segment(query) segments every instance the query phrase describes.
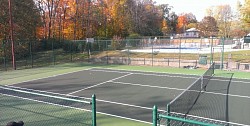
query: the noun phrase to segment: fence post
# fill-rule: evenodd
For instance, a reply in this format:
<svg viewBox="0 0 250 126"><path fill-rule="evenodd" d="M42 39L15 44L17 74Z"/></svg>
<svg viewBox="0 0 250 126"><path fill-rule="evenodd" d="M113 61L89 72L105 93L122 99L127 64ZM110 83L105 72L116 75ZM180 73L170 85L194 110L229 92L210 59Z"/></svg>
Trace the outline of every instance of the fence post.
<svg viewBox="0 0 250 126"><path fill-rule="evenodd" d="M94 93L92 96L92 126L97 126L96 121L96 96Z"/></svg>
<svg viewBox="0 0 250 126"><path fill-rule="evenodd" d="M152 57L151 57L152 59L152 63L151 63L153 67L154 58L153 53L154 49L153 51L154 47L153 43L154 45L153 41L151 41L152 47Z"/></svg>
<svg viewBox="0 0 250 126"><path fill-rule="evenodd" d="M73 59L72 48L72 45L75 40L71 42L70 43L70 60L72 63Z"/></svg>
<svg viewBox="0 0 250 126"><path fill-rule="evenodd" d="M52 62L54 66L55 64L55 56L54 52L55 54L54 49L54 43L55 39L53 38L51 46L53 47L51 47L52 49Z"/></svg>
<svg viewBox="0 0 250 126"><path fill-rule="evenodd" d="M210 44L210 66L212 64L214 59L213 58L213 51L214 53L213 48L213 35L212 37L211 41L212 40ZM210 40L209 39L209 41L210 41Z"/></svg>
<svg viewBox="0 0 250 126"><path fill-rule="evenodd" d="M33 57L32 46L32 42L30 40L29 44L30 44L29 48L30 54L31 66L32 69L33 67Z"/></svg>
<svg viewBox="0 0 250 126"><path fill-rule="evenodd" d="M170 65L170 61L168 57L168 67Z"/></svg>
<svg viewBox="0 0 250 126"><path fill-rule="evenodd" d="M167 105L167 116L171 116L170 111L170 107L168 103ZM170 126L170 119L167 119L167 126Z"/></svg>
<svg viewBox="0 0 250 126"><path fill-rule="evenodd" d="M128 52L127 64L128 65L130 65L130 51L128 47L127 54Z"/></svg>
<svg viewBox="0 0 250 126"><path fill-rule="evenodd" d="M124 64L124 58L123 60L124 56L121 57L122 59L121 63Z"/></svg>
<svg viewBox="0 0 250 126"><path fill-rule="evenodd" d="M222 45L221 58L221 62L220 69L222 70L224 67L224 48L225 38L223 37L222 41Z"/></svg>
<svg viewBox="0 0 250 126"><path fill-rule="evenodd" d="M145 56L144 58L144 66L146 62L145 60Z"/></svg>
<svg viewBox="0 0 250 126"><path fill-rule="evenodd" d="M6 46L5 40L2 40L2 44L3 52L3 61L4 65L3 63L4 67L4 70L7 71L6 58L6 48L5 44Z"/></svg>
<svg viewBox="0 0 250 126"><path fill-rule="evenodd" d="M181 66L181 42L182 40L180 36L179 49L179 69Z"/></svg>
<svg viewBox="0 0 250 126"><path fill-rule="evenodd" d="M154 105L153 110L153 125L151 126L157 126L157 119L158 121L157 113L158 109L157 111L157 107L158 106Z"/></svg>
<svg viewBox="0 0 250 126"><path fill-rule="evenodd" d="M236 65L237 70L240 70L240 62L237 62Z"/></svg>
<svg viewBox="0 0 250 126"><path fill-rule="evenodd" d="M106 53L106 64L109 64L109 60L108 51Z"/></svg>

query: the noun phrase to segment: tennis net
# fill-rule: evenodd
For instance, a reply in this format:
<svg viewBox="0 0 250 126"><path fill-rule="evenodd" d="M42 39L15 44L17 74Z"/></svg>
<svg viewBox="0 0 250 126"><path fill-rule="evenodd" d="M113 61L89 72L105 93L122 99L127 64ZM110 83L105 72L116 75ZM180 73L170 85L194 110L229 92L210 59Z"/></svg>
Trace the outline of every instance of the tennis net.
<svg viewBox="0 0 250 126"><path fill-rule="evenodd" d="M0 121L1 119L0 125L5 125L11 121L19 121L21 120L27 125L45 126L43 125L64 126L72 125L76 126L94 126L95 120L93 113L95 113L95 98L94 94L92 99L75 97L73 96L67 96L65 95L38 91L34 90L15 87L5 86L0 86L0 106L1 112Z"/></svg>
<svg viewBox="0 0 250 126"><path fill-rule="evenodd" d="M209 80L213 77L214 73L215 63L212 63L210 67L208 69L202 76L202 86L203 90L206 90L206 87L209 82Z"/></svg>
<svg viewBox="0 0 250 126"><path fill-rule="evenodd" d="M185 114L185 115L189 113L189 112L193 107L197 101L199 97L200 96L202 91L205 90L206 87L209 82L209 81L212 77L214 73L214 63L213 63L204 74L200 77L185 90L168 104L168 111L173 112L181 113Z"/></svg>

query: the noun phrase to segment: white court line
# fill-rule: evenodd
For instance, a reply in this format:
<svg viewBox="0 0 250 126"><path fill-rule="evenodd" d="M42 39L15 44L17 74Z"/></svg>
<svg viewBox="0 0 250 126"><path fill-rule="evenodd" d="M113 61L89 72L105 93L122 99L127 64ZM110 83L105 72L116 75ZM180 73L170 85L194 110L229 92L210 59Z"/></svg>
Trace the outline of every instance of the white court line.
<svg viewBox="0 0 250 126"><path fill-rule="evenodd" d="M243 83L247 83L249 82L239 81L231 81L234 82L239 82ZM241 97L246 97L244 96L236 95L232 95L230 96ZM61 75L65 75L63 74L58 74L60 75L54 75L50 77L52 77ZM225 95L227 94L214 93L215 94ZM82 70L78 70L81 71L87 70L89 69L84 69ZM66 74L73 73L75 72L68 72L70 73L64 73ZM220 81L224 81L219 79L218 79ZM247 95L246 98L249 98ZM42 79L44 78L40 78L38 79ZM79 71L74 71L77 72ZM32 81L34 80L29 80ZM49 78L48 76L47 78ZM22 83L21 81L20 83ZM90 67L90 69L91 69L91 68ZM46 78L46 77L45 76L45 78ZM35 78L35 80L36 80L36 79ZM208 93L209 93L209 92L208 91Z"/></svg>
<svg viewBox="0 0 250 126"><path fill-rule="evenodd" d="M146 87L155 88L164 89L168 89L182 91L186 90L187 89L175 88L168 87L156 86L149 85L139 84L130 83L120 82L116 82L112 81L112 83L114 83L126 85L130 85L137 86Z"/></svg>
<svg viewBox="0 0 250 126"><path fill-rule="evenodd" d="M126 117L115 115L101 112L96 112L99 114L101 114L114 117L128 120L139 122L148 124L152 124L152 122L142 121L143 120L134 119Z"/></svg>
<svg viewBox="0 0 250 126"><path fill-rule="evenodd" d="M116 82L112 81L112 83L114 83L126 85L140 86L143 87L157 88L162 89L168 89L182 91L186 90L187 89L175 88L168 87L154 86L149 85L137 84L130 83L120 82ZM226 96L227 95L233 97L245 98L250 99L250 96L237 95L231 94L227 94L212 92L202 91L202 93L213 94ZM191 91L196 91L194 90L188 90Z"/></svg>
<svg viewBox="0 0 250 126"><path fill-rule="evenodd" d="M146 71L134 70L122 69L118 68L120 69L110 68L106 68L98 67L94 67L92 68L104 69L117 70L131 71L140 72L145 72L156 73L160 73L171 74L172 75L174 74L185 75L183 76L187 75L200 76L202 75L195 74L191 74L177 73L163 72L150 71ZM243 79L250 80L250 78L234 78L237 79Z"/></svg>
<svg viewBox="0 0 250 126"><path fill-rule="evenodd" d="M90 104L90 102L85 100L81 100L69 98L67 98L60 96L53 95L47 94L42 94L34 92L27 91L18 89L14 89L9 87L1 87L0 85L1 89L9 90L22 93L34 95L41 96L45 97L58 99L63 100L71 101L84 103L89 104Z"/></svg>
<svg viewBox="0 0 250 126"><path fill-rule="evenodd" d="M109 101L106 100L96 99L96 101L104 102L118 105L133 107L138 108L150 110L152 110L152 108L139 106L135 105L122 103ZM134 121L139 122L151 124L153 123L149 122L148 122L140 120L129 118L121 116L110 114L101 112L97 112L97 113L109 116L120 118ZM79 97L81 96L70 95L70 96L78 98L82 98L89 99L91 98ZM245 126L247 125L241 124L230 122L231 124L235 124ZM21 98L24 99L35 101L40 102L42 101L32 100L34 99ZM161 112L167 112L164 110L159 110L161 109L157 110ZM65 95L66 94L54 93L55 94ZM80 110L89 111L89 110L84 109L80 109ZM25 89L27 88L23 88L17 87L15 88ZM43 102L44 103L51 104L51 103ZM79 108L69 107L72 108L77 109ZM56 105L58 104L53 104L53 102L52 105ZM32 89L27 89L30 90L34 90ZM45 91L40 91L43 92L47 92ZM53 94L53 92L48 92L51 93ZM68 107L66 106L61 106L64 107ZM18 96L14 96L12 97L16 97Z"/></svg>
<svg viewBox="0 0 250 126"><path fill-rule="evenodd" d="M23 88L14 86L6 86L12 88L16 88L26 90L34 91L42 93L46 93L58 95L65 96L69 96L77 98L89 99L90 100L93 98L89 98L80 96L65 94L58 93L45 91L31 89L27 88ZM120 105L133 107L145 109L149 109L152 110L152 108L145 107L133 105L132 104L128 104L116 102L109 101L100 99L96 99L96 101L99 101L109 103Z"/></svg>
<svg viewBox="0 0 250 126"><path fill-rule="evenodd" d="M127 72L115 71L111 71L103 70L99 70L91 69L90 71L103 72L115 73L113 72L118 73L133 73L131 72Z"/></svg>
<svg viewBox="0 0 250 126"><path fill-rule="evenodd" d="M108 68L96 67L92 67L94 68L101 69L114 70L119 70L128 71L139 72L152 73L158 73L169 74L174 75L172 74L186 75L198 76L200 75L194 74L189 74L177 73L163 72L149 71L145 71L135 70L121 69Z"/></svg>
<svg viewBox="0 0 250 126"><path fill-rule="evenodd" d="M117 70L129 71L136 72L140 72L151 73L166 74L171 74L169 75L164 75L150 74L136 73L132 73L135 74L147 75L158 76L166 76L173 77L188 78L192 78L196 79L200 77L201 76L203 75L190 74L176 73L172 74L174 73L163 72L147 71L132 70L122 69L105 68L97 67L93 67L93 69L90 70L93 71L91 70L96 71L101 71L106 72L104 71L111 72L115 72L119 73L121 71L114 71ZM249 82L245 81L232 81L230 82L234 82L238 83L236 82L243 83L250 83L250 80ZM196 77L185 77L185 75L198 76ZM232 78L235 79L244 79L249 80L249 78ZM179 74L184 76L171 76L175 74ZM94 68L98 69L104 69L102 70L94 70ZM109 70L114 70L112 71L107 71ZM221 79L216 79L219 80ZM122 71L121 73L123 73ZM126 73L125 71L124 73ZM223 81L222 79L221 81ZM104 70L105 69L107 70Z"/></svg>
<svg viewBox="0 0 250 126"><path fill-rule="evenodd" d="M246 84L250 84L250 82L240 81L232 81L230 82L242 83Z"/></svg>
<svg viewBox="0 0 250 126"><path fill-rule="evenodd" d="M233 81L233 80L230 82L241 83L246 84L250 84L250 82L242 81ZM230 80L226 80L216 79L210 79L212 80L223 81L221 82L225 81L229 81ZM236 77L235 79L237 79ZM233 77L233 79L234 79L234 78Z"/></svg>
<svg viewBox="0 0 250 126"><path fill-rule="evenodd" d="M202 91L202 93L212 94L219 95L228 96L226 95L233 97L245 98L250 99L250 96L236 95L232 94L228 94L220 93L212 92Z"/></svg>
<svg viewBox="0 0 250 126"><path fill-rule="evenodd" d="M106 83L111 82L118 79L128 76L133 74L134 73L130 73L125 75L109 80L98 84L82 89L69 93L67 94L70 95L75 94L75 93L89 89L95 87L102 85Z"/></svg>
<svg viewBox="0 0 250 126"><path fill-rule="evenodd" d="M38 100L31 99L29 98L25 98L11 95L7 95L3 94L2 95L18 98L31 101L38 102L50 105L58 106L63 107L74 109L86 111L91 112L91 110L79 108L73 107L62 105L46 102ZM139 122L143 123L152 124L151 122L144 121L130 118L116 115L100 112L96 112L99 114L101 114L114 117L128 120ZM129 104L125 104L113 102L108 102L111 103L121 105L127 106L140 108L145 109L152 110L152 108L143 107L130 105ZM237 123L229 122L230 124L234 124L243 126L247 126L246 125ZM203 118L205 119L212 120L220 122L224 122L225 121L216 120L207 118ZM107 102L109 101L99 100L101 99L96 99L98 101ZM165 112L165 110L157 110L160 111Z"/></svg>
<svg viewBox="0 0 250 126"><path fill-rule="evenodd" d="M46 93L54 95L58 95L65 96L65 97L70 96L76 98L81 98L91 100L92 98L85 97L81 97L73 95L69 95L65 94L52 92L46 91L38 90L27 88L12 86L7 86L7 87L20 89L21 90L25 90L37 92L42 93Z"/></svg>
<svg viewBox="0 0 250 126"><path fill-rule="evenodd" d="M166 73L158 73L161 74L166 74L164 75L153 74L141 73L132 73L134 74L140 75L153 76L166 77L170 77L185 78L190 78L197 79L200 77L196 76L198 77L192 77L178 76L167 75ZM114 71L100 70L92 70L94 69L90 70L91 71L95 71L106 72L110 72L113 73L111 72L116 73L130 73L132 72L126 72Z"/></svg>
<svg viewBox="0 0 250 126"><path fill-rule="evenodd" d="M31 99L29 98L25 98L17 96L2 94L3 95L17 98L25 100L27 100L41 103L51 105L63 107L74 109L86 111L91 112L91 110L79 108L73 107L62 105L51 103L38 100ZM128 120L139 122L143 123L152 124L151 122L144 121L130 118L116 115L106 113L100 112L97 111L98 114L101 114L114 117ZM101 101L99 100L95 99L98 101ZM80 98L82 98L81 96ZM152 109L151 107L150 109Z"/></svg>
<svg viewBox="0 0 250 126"><path fill-rule="evenodd" d="M98 101L108 103L119 105L132 107L137 108L145 109L150 110L152 110L152 108L140 106L129 104L122 103L118 102L109 101L105 100L97 99L95 100Z"/></svg>
<svg viewBox="0 0 250 126"><path fill-rule="evenodd" d="M69 106L56 104L54 103L46 102L38 100L27 98L22 97L18 96L4 94L0 93L2 95L12 97L21 99L26 100L37 102L45 104L58 106L63 107L76 109L81 110L88 111L92 111L90 110L79 108Z"/></svg>
<svg viewBox="0 0 250 126"><path fill-rule="evenodd" d="M132 85L142 86L146 87L161 88L161 89L163 88L167 89L178 90L182 91L186 89L175 88L165 87L158 86L154 86L139 84L126 83L120 82L113 82L113 80L108 80L110 81L103 82L98 85L98 84L95 86L94 84L94 87L107 83L111 81L114 83L118 83L122 84L121 83L129 85L129 84ZM92 71L93 68L87 68L89 69L84 69L75 71L62 74L55 75L42 78L34 79L30 80L17 83L9 85L7 86L15 85L21 83L33 81L47 78L59 76L69 74L78 72L82 71L86 71L88 70ZM228 94L230 96L234 97L247 98L248 98L249 100L250 96L244 96L240 95ZM214 94L223 95L227 95L227 94L220 93L210 92L205 92L207 93ZM229 81L228 80L212 79L211 80L225 81ZM233 82L237 82L244 83L243 81L231 81ZM70 93L65 95L68 95L74 94L74 92ZM90 89L88 88L84 89L81 89L81 91L83 90ZM116 71L112 71L110 72L115 72L119 73ZM136 73L129 73L131 74L138 74ZM115 80L119 79L121 78L115 78ZM75 94L77 92L81 92L79 91L75 91ZM123 73L127 73L129 72L121 72ZM42 92L47 92L45 91L39 91ZM250 83L250 82L246 82L245 83L246 83ZM157 74L153 74L151 75L155 75ZM47 93L51 93L53 92L49 92ZM142 73L137 73L140 74ZM109 72L108 70L107 72ZM56 94L55 92L54 94Z"/></svg>
<svg viewBox="0 0 250 126"><path fill-rule="evenodd" d="M58 74L50 76L38 78L24 81L18 82L16 83L10 84L7 86L16 85L22 83L34 81L43 79L55 77L64 75L69 74L70 74L82 71L86 71L94 68L86 68L88 69L83 69L75 71L65 73L61 74Z"/></svg>
<svg viewBox="0 0 250 126"><path fill-rule="evenodd" d="M89 99L90 100L93 98L89 98L80 96L65 94L58 93L45 91L36 90L27 88L23 88L14 86L6 86L12 88L16 88L26 90L34 91L42 93L46 93L58 95L65 96L69 96L77 98ZM145 109L149 109L152 110L152 108L151 108L140 106L129 104L122 103L109 101L100 99L96 99L96 101L99 101L109 103L120 105L139 108Z"/></svg>

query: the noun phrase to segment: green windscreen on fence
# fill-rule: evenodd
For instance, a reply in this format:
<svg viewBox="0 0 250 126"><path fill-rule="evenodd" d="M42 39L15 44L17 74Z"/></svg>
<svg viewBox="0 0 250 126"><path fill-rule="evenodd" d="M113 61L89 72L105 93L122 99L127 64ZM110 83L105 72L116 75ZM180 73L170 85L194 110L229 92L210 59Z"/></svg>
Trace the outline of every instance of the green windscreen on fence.
<svg viewBox="0 0 250 126"><path fill-rule="evenodd" d="M46 92L36 91L33 90L14 87L4 86L0 86L0 111L1 109L0 118L0 124L5 126L8 122L15 121L23 121L25 126L67 126L96 126L95 109L95 95L92 99L86 99L70 96L66 96L58 94L54 94Z"/></svg>

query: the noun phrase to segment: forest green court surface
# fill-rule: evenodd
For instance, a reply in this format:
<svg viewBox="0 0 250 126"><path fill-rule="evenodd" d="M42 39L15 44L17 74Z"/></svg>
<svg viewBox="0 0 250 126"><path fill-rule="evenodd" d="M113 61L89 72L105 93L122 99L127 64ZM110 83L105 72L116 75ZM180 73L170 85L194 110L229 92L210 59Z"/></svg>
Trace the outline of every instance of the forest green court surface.
<svg viewBox="0 0 250 126"><path fill-rule="evenodd" d="M113 65L107 66L98 66L82 64L66 64L64 65L44 68L20 70L1 73L1 85L6 85L28 89L57 93L60 94L71 95L90 98L92 94L96 94L97 98L97 111L100 113L97 117L97 124L101 126L124 125L138 126L145 125L150 125L152 118L152 107L155 105L159 106L159 110L165 110L167 104L184 90L198 78L205 70L178 69L176 68L152 67L130 66L117 66ZM248 104L250 104L250 95L247 89L250 89L250 84L247 79L239 79L233 78L230 84L229 101L229 121L238 124L245 124L249 125L250 123L246 118L239 118L239 116L243 111L244 117L249 117ZM224 107L225 103L215 103L210 106L204 106L204 100L213 100L213 98L218 99L225 95L224 88L228 81L225 76L224 78L215 76L210 82L207 92L202 95L198 101L198 105L204 107L211 109L214 105L219 104ZM246 76L247 73L234 72L234 77L239 77L241 74ZM212 111L209 116L209 118L216 118L216 113ZM222 71L216 71L216 75L224 74L230 72ZM217 87L221 88L220 91L213 89ZM198 108L194 108L194 113L200 109ZM77 117L79 113L75 113L77 121ZM62 113L68 113L61 110ZM20 109L16 111L23 111Z"/></svg>

